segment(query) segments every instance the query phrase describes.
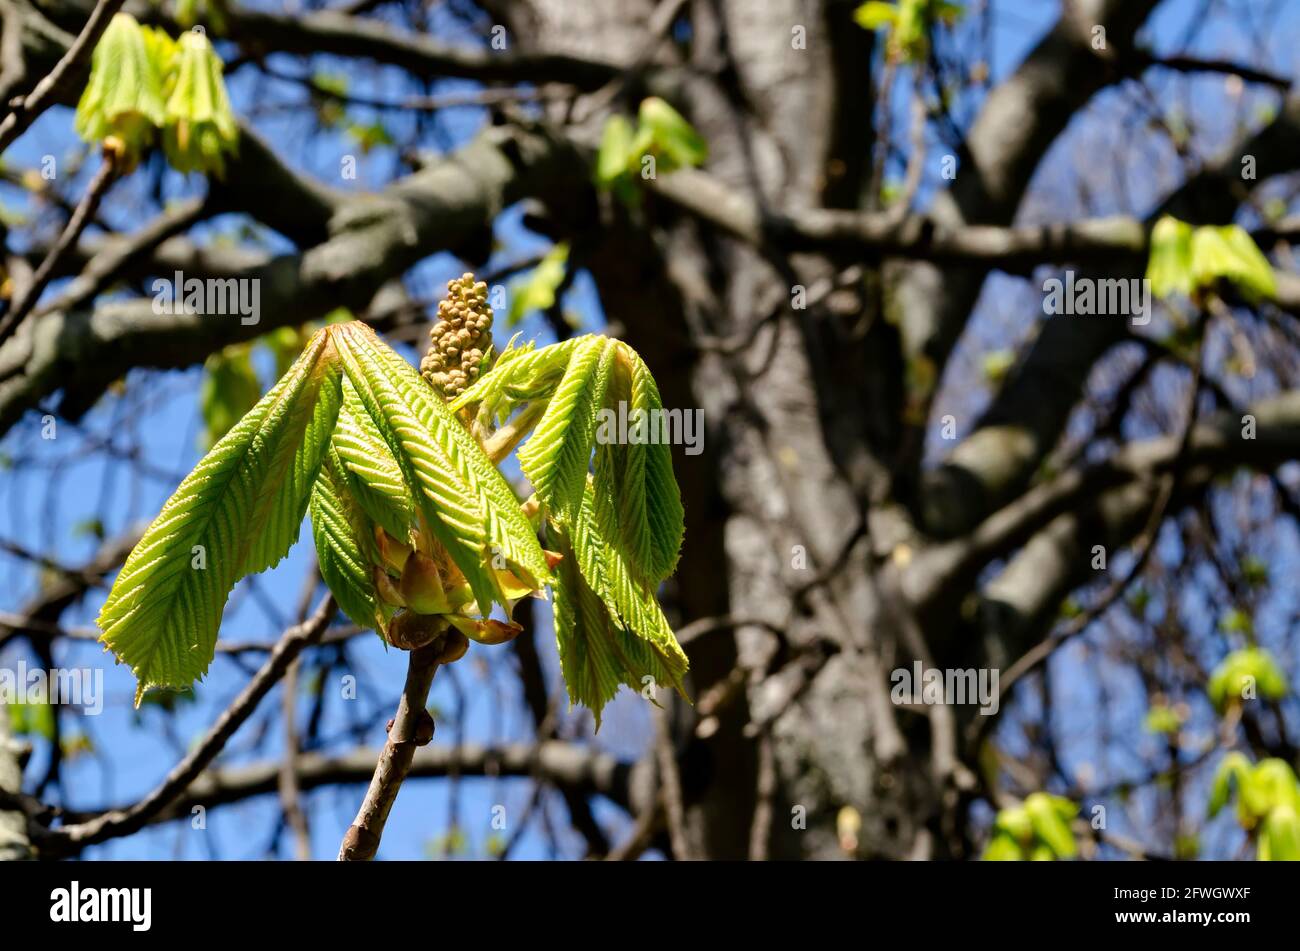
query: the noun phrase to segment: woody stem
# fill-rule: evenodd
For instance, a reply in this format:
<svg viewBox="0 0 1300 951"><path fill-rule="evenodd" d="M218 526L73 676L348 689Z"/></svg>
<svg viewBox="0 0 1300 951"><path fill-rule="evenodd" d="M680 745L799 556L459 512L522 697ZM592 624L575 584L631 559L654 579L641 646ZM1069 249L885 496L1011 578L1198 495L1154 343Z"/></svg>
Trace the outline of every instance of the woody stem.
<svg viewBox="0 0 1300 951"><path fill-rule="evenodd" d="M425 706L443 647L443 639L439 637L429 644L410 652L406 680L396 713L365 797L356 817L342 840L338 861L364 861L373 859L377 851L387 819L398 792L410 769L417 747L428 744L432 735L432 719Z"/></svg>

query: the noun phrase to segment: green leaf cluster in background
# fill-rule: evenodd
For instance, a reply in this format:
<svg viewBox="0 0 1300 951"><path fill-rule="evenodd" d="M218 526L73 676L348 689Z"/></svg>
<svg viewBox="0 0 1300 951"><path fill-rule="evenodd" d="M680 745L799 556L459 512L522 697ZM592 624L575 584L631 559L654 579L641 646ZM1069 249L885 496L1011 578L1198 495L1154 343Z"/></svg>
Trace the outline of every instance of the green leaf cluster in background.
<svg viewBox="0 0 1300 951"><path fill-rule="evenodd" d="M1231 652L1214 670L1208 683L1207 692L1216 709L1222 713L1233 706L1239 706L1248 693L1256 698L1272 700L1280 699L1287 691L1286 679L1277 663L1268 651L1257 647L1250 647Z"/></svg>
<svg viewBox="0 0 1300 951"><path fill-rule="evenodd" d="M346 110L342 100L348 94L349 82L346 74L316 72L311 78L310 82L313 103L318 121L323 127L332 128L336 126L346 118Z"/></svg>
<svg viewBox="0 0 1300 951"><path fill-rule="evenodd" d="M181 25L188 28L204 22L212 32L219 36L224 35L227 29L226 0L178 0L175 9L175 19Z"/></svg>
<svg viewBox="0 0 1300 951"><path fill-rule="evenodd" d="M176 44L171 70L164 80L165 87L169 89L163 138L165 153L172 166L182 172L213 172L219 177L224 175L224 155L235 153L238 141L238 130L222 76L223 65L205 34L191 30L181 35Z"/></svg>
<svg viewBox="0 0 1300 951"><path fill-rule="evenodd" d="M1149 709L1144 720L1144 729L1154 734L1173 735L1178 733L1186 717L1182 710L1165 704L1153 704Z"/></svg>
<svg viewBox="0 0 1300 951"><path fill-rule="evenodd" d="M1236 796L1236 811L1238 822L1257 842L1257 856L1260 861L1300 861L1300 784L1291 766L1283 760L1271 757L1253 765L1244 754L1234 751L1225 755L1217 768L1208 805L1208 815L1213 819Z"/></svg>
<svg viewBox="0 0 1300 951"><path fill-rule="evenodd" d="M310 335L309 328L283 327L248 342L228 346L210 356L205 363L204 378L200 388L200 408L204 426L200 439L203 451L209 449L237 423L257 402L265 389L254 367L254 358L259 351L270 355L273 361L275 379L283 376L305 345Z"/></svg>
<svg viewBox="0 0 1300 951"><path fill-rule="evenodd" d="M1265 256L1248 233L1238 225L1196 226L1165 215L1155 224L1151 235L1149 260L1146 277L1151 283L1151 291L1159 299L1178 294L1190 296L1211 289L1220 280L1230 281L1249 299L1273 298L1276 294L1276 283L1272 267Z"/></svg>
<svg viewBox="0 0 1300 951"><path fill-rule="evenodd" d="M923 61L928 55L929 49L928 30L935 22L954 23L964 12L960 5L942 0L900 0L897 4L875 0L869 0L855 9L854 16L855 22L866 30L885 30L888 37L887 53L894 61L913 62Z"/></svg>
<svg viewBox="0 0 1300 951"><path fill-rule="evenodd" d="M983 856L985 861L1014 861L1023 860L1048 861L1073 858L1078 851L1070 823L1078 813L1078 806L1066 798L1042 792L1029 794L1021 804L1000 810L995 818L992 837Z"/></svg>
<svg viewBox="0 0 1300 951"><path fill-rule="evenodd" d="M113 18L93 52L90 77L76 110L75 129L82 139L120 152L125 169L133 166L161 132L163 149L170 163L180 171L224 174L224 157L237 150L238 131L223 79L223 65L204 33L191 29L175 41L158 28L142 26L129 14L119 13Z"/></svg>
<svg viewBox="0 0 1300 951"><path fill-rule="evenodd" d="M76 109L74 127L80 137L87 142L104 142L113 138L121 145L126 163L134 164L165 121L162 72L166 57L163 41L171 41L152 28L141 27L133 17L120 13L113 17L93 51L90 77Z"/></svg>
<svg viewBox="0 0 1300 951"><path fill-rule="evenodd" d="M9 718L9 728L15 736L29 736L52 741L56 736L55 721L56 714L54 706L47 702L27 702L19 697L13 702L4 704Z"/></svg>
<svg viewBox="0 0 1300 951"><path fill-rule="evenodd" d="M512 285L507 322L509 326L515 326L530 312L547 310L555 305L557 292L566 277L569 248L568 243L559 243L549 251L527 276Z"/></svg>
<svg viewBox="0 0 1300 951"><path fill-rule="evenodd" d="M654 156L656 174L667 174L680 168L701 166L708 158L708 147L706 141L685 118L660 97L650 97L643 100L639 108L636 126L622 115L613 115L605 124L595 166L595 181L599 188L611 191L627 204L635 207L641 198L635 182L642 172L642 161L647 156Z"/></svg>

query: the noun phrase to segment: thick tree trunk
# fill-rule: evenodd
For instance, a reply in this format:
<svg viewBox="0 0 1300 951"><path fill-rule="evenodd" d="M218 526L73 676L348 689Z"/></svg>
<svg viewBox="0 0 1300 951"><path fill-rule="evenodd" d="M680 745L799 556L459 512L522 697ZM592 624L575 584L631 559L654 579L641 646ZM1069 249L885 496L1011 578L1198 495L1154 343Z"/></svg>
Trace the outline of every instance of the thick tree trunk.
<svg viewBox="0 0 1300 951"><path fill-rule="evenodd" d="M682 620L728 614L767 623L708 634L690 646L695 697L705 697L739 665L746 671L746 690L695 738L697 719L688 709L675 710L690 841L697 857L843 857L836 818L847 805L862 818L858 854L900 857L930 853L914 797L932 795L911 777L929 775L900 761L906 750L889 704L884 654L894 648L870 579L865 544L859 544L833 580L799 595L856 538L868 497L881 498L889 489L864 447L897 437L885 419L897 419L897 372L888 371L892 331L877 329L855 340L842 329L862 325L866 302L859 286L837 297L833 325L826 307L800 312L791 307L796 283L808 287L833 275L806 262L768 261L753 250L685 222L656 221L670 237L657 244L606 208L605 233L583 260L598 282L607 315L654 366L667 405L704 408L707 431L705 455L675 459L686 502L688 541L675 592ZM692 65L677 102L710 143L710 174L757 197L773 213L830 203L853 205L862 191L870 144L870 35L851 24L845 5L735 1L692 4L690 53L662 42L655 62ZM539 2L534 3L536 32L524 31L519 41L571 53L634 58L654 40L644 33L655 4L646 4L643 17L606 15L616 4ZM722 341L721 352L700 347L704 340ZM760 775L764 751L774 773Z"/></svg>

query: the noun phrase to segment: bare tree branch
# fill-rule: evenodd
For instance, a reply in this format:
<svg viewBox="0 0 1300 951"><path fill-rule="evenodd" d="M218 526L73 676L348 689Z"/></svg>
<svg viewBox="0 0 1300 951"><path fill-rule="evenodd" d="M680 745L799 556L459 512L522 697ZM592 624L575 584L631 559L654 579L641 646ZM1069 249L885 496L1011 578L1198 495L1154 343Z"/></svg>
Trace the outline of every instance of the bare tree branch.
<svg viewBox="0 0 1300 951"><path fill-rule="evenodd" d="M98 40L117 11L122 7L124 0L98 0L81 32L52 71L43 77L30 94L24 97L0 122L0 152L4 151L40 115L56 101L56 95L66 93L66 88L90 56Z"/></svg>
<svg viewBox="0 0 1300 951"><path fill-rule="evenodd" d="M42 854L57 855L74 853L87 846L135 832L160 813L203 772L222 750L238 728L247 720L262 699L283 676L290 665L304 649L317 642L324 633L335 611L335 604L331 595L323 600L307 621L286 631L264 664L189 754L171 770L161 784L141 800L127 808L110 812L78 824L42 830L33 838Z"/></svg>

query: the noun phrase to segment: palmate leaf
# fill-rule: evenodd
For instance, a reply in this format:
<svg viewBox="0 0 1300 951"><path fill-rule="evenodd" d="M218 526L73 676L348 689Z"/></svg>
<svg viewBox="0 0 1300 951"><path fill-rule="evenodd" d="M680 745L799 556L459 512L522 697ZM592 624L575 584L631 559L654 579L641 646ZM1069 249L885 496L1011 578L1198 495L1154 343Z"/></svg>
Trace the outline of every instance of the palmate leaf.
<svg viewBox="0 0 1300 951"><path fill-rule="evenodd" d="M361 507L374 522L381 526L396 540L405 542L415 519L416 505L399 466L350 381L345 378L342 382L343 402L333 436L333 448L345 467L345 481Z"/></svg>
<svg viewBox="0 0 1300 951"><path fill-rule="evenodd" d="M597 520L595 484L589 478L582 503L569 519L557 518L551 522L565 558L560 562L556 591L556 633L563 670L572 701L589 706L599 719L600 711L622 682L639 691L646 685L644 678L650 677L655 685L673 688L685 696L681 683L689 664L656 600L654 591L633 577L618 549L602 531Z"/></svg>
<svg viewBox="0 0 1300 951"><path fill-rule="evenodd" d="M625 554L631 573L653 587L674 572L684 535L684 512L672 465L671 450L665 432L655 433L652 427L664 410L658 389L646 364L629 346L620 346L620 373L607 402L612 406L627 402L630 429L638 419L645 421L644 439L613 439L597 431L599 445L597 463L598 478L605 491L597 494L599 521ZM616 504L604 506L606 499Z"/></svg>
<svg viewBox="0 0 1300 951"><path fill-rule="evenodd" d="M556 570L557 581L554 593L554 623L562 673L571 703L584 705L593 711L598 730L603 708L615 695L620 685L633 676L614 649L614 625L605 604L591 589L578 570L571 543L563 532L558 530L552 533L563 558ZM630 685L637 690L640 685L634 681Z"/></svg>
<svg viewBox="0 0 1300 951"><path fill-rule="evenodd" d="M485 613L492 602L507 603L494 572L487 567L498 554L519 578L535 589L550 581L550 568L513 491L467 430L446 406L427 386L413 367L381 342L365 324L354 322L332 327L345 371L397 462L430 528L469 582L480 609Z"/></svg>
<svg viewBox="0 0 1300 951"><path fill-rule="evenodd" d="M564 557L557 568L554 608L556 637L561 663L561 670L571 702L587 706L592 711L599 730L603 708L613 698L622 683L639 692L647 686L670 685L681 691L680 681L686 669L685 661L674 653L662 653L655 644L639 637L624 626L582 575L570 537L558 526L553 534Z"/></svg>
<svg viewBox="0 0 1300 951"><path fill-rule="evenodd" d="M586 338L575 349L538 425L518 454L520 466L534 488L538 499L558 512L569 513L580 505L585 490L592 453L592 442L599 410L603 407L618 345L612 339L594 335Z"/></svg>
<svg viewBox="0 0 1300 951"><path fill-rule="evenodd" d="M371 533L373 525L351 492L348 474L339 455L332 448L321 468L311 495L310 510L313 534L321 575L343 611L354 623L384 633L394 612L393 608L380 599L375 589L372 565L376 564Z"/></svg>
<svg viewBox="0 0 1300 951"><path fill-rule="evenodd" d="M588 335L540 349L507 347L496 367L450 405L455 410L481 403L491 412L508 411L511 399L548 399L542 419L518 454L521 467L535 488L539 500L562 514L578 503L594 450L599 481L608 491L598 495L598 518L611 542L619 546L632 576L652 588L674 571L684 535L684 513L672 466L671 449L660 426L664 407L648 366L628 344L598 335ZM607 497L617 503L604 506Z"/></svg>
<svg viewBox="0 0 1300 951"><path fill-rule="evenodd" d="M339 399L339 377L331 336L324 330L314 335L302 355L273 389L205 456L174 493L128 557L98 617L103 643L132 669L138 681L136 704L149 686L185 688L205 673L213 657L221 615L230 592L242 575L268 567L283 557L297 536L309 494L324 455Z"/></svg>

